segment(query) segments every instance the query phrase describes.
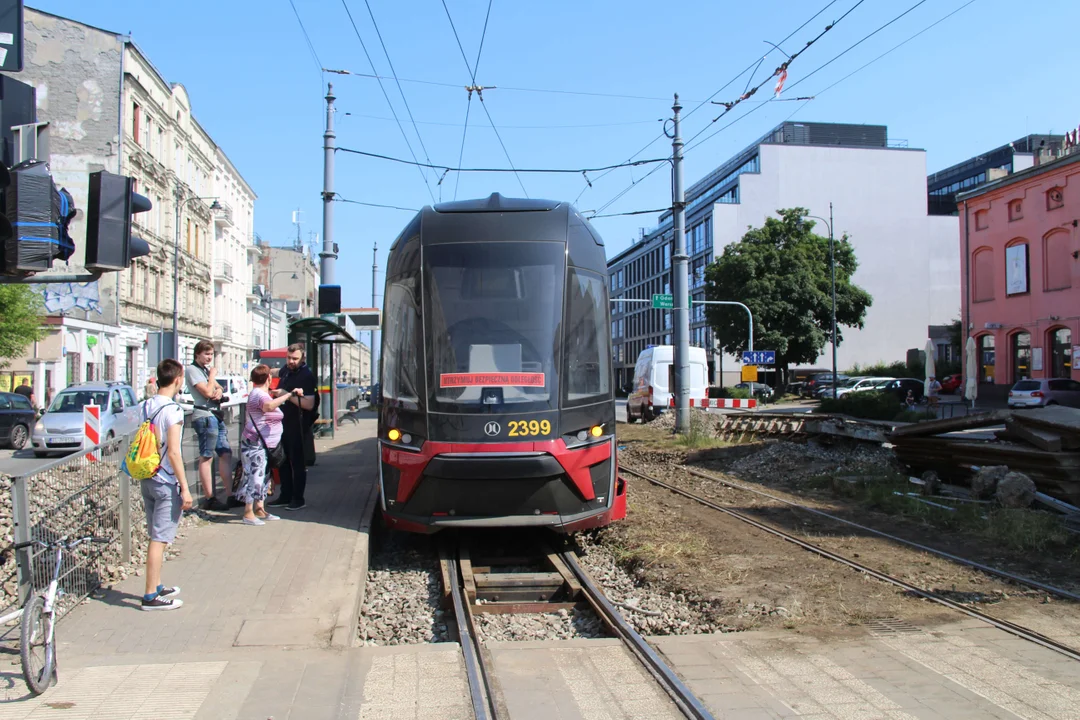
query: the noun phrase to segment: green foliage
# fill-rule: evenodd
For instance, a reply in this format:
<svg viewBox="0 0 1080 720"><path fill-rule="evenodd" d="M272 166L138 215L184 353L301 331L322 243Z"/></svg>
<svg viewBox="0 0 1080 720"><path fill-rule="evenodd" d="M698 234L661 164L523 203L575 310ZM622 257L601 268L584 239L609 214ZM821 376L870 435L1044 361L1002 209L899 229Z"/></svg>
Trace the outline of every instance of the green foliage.
<svg viewBox="0 0 1080 720"><path fill-rule="evenodd" d="M821 413L840 414L866 419L892 421L901 410L900 404L894 394L875 391L848 393L836 399L829 397L823 399L817 411Z"/></svg>
<svg viewBox="0 0 1080 720"><path fill-rule="evenodd" d="M807 211L803 208L778 210L779 218L768 218L763 227L749 229L740 242L728 245L721 256L706 268L706 298L712 300L737 300L747 305L754 315L755 347L776 349L778 367L784 370L791 364L812 364L830 340L831 326L831 289L829 239L811 232L815 223L803 219ZM866 291L850 282L858 265L853 248L846 235L835 240L837 343L842 343L841 327L861 328L872 299ZM706 314L721 347L728 352L737 353L747 349L747 316L741 308L729 306L707 306Z"/></svg>
<svg viewBox="0 0 1080 720"><path fill-rule="evenodd" d="M29 285L17 284L0 285L0 366L6 367L10 359L22 356L29 345L45 336L45 331L42 326L43 304L41 295L37 294Z"/></svg>
<svg viewBox="0 0 1080 720"><path fill-rule="evenodd" d="M905 363L901 362L896 362L889 364L879 362L873 365L863 366L857 364L845 373L852 377L866 376L873 377L889 377L893 378L908 377L909 369Z"/></svg>

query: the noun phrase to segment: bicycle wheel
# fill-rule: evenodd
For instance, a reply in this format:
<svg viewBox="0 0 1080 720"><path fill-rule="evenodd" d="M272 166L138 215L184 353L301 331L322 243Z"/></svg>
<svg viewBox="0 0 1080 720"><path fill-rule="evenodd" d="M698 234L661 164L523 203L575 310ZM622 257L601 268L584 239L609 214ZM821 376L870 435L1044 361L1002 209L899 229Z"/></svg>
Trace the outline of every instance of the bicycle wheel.
<svg viewBox="0 0 1080 720"><path fill-rule="evenodd" d="M45 613L43 599L35 594L29 601L23 611L21 626L20 649L22 667L25 681L32 695L40 695L49 687L52 678L55 650L51 630L53 615Z"/></svg>

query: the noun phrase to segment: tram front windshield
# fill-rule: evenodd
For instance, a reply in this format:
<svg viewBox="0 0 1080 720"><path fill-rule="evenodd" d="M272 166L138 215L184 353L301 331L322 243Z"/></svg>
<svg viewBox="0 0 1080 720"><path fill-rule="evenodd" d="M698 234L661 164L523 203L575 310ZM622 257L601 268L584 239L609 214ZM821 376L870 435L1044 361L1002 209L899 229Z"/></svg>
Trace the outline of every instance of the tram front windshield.
<svg viewBox="0 0 1080 720"><path fill-rule="evenodd" d="M558 408L559 399L560 346L565 266L565 244L554 242L509 242L505 243L462 243L426 246L424 250L424 274L426 282L426 336L430 345L428 386L432 410L439 412L482 413L536 411Z"/></svg>

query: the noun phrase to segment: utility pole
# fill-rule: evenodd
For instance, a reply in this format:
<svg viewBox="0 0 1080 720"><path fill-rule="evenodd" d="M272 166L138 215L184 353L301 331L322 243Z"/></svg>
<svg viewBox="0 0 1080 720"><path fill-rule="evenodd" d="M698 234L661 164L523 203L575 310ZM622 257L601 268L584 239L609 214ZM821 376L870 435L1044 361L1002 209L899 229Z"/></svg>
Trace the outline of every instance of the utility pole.
<svg viewBox="0 0 1080 720"><path fill-rule="evenodd" d="M829 234L830 262L832 293L832 342L833 400L837 398L837 331L836 308L836 290L835 267L833 221L833 205L830 201Z"/></svg>
<svg viewBox="0 0 1080 720"><path fill-rule="evenodd" d="M324 136L324 173L323 202L323 246L320 255L320 285L335 285L335 265L337 254L333 241L334 170L336 143L336 136L333 123L335 97L332 91L332 84L328 84L327 100L326 129Z"/></svg>
<svg viewBox="0 0 1080 720"><path fill-rule="evenodd" d="M675 93L673 109L673 198L672 203L674 223L673 285L674 347L674 376L676 397L675 433L687 433L690 428L689 393L689 309L688 256L686 252L685 223L685 204L682 163L683 143L680 132L680 112L682 108Z"/></svg>

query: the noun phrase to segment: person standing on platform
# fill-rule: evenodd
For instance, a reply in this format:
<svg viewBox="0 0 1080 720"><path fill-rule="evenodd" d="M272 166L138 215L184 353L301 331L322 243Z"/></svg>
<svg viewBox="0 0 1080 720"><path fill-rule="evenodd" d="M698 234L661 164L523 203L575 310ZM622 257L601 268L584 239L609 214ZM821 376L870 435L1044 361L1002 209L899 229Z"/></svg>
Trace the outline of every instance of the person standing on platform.
<svg viewBox="0 0 1080 720"><path fill-rule="evenodd" d="M310 422L311 415L318 406L317 384L314 375L304 361L304 345L298 343L288 346L285 367L280 371L278 388L274 392L274 397L280 397L286 394L292 395L282 407L284 416L282 440L285 450L286 460L279 470L281 483L279 497L267 504L271 507L282 507L293 512L306 507L304 494L306 486L307 470L304 449L304 433Z"/></svg>
<svg viewBox="0 0 1080 720"><path fill-rule="evenodd" d="M231 485L232 465L232 452L221 407L224 389L216 380L217 370L213 365L215 348L211 341L201 340L194 347L194 362L186 368L186 380L192 399L192 426L197 434L199 447L198 474L203 490L204 499L201 504L202 510L223 511L229 508L217 499L214 492L211 466L214 453L218 455L219 471L223 486L228 489Z"/></svg>

